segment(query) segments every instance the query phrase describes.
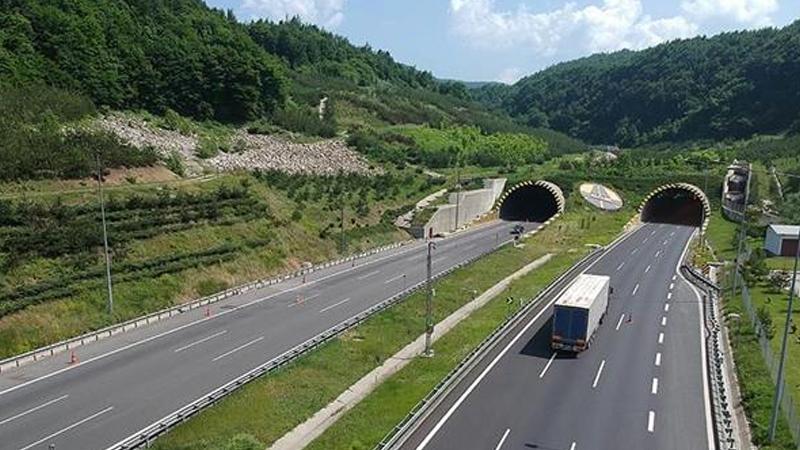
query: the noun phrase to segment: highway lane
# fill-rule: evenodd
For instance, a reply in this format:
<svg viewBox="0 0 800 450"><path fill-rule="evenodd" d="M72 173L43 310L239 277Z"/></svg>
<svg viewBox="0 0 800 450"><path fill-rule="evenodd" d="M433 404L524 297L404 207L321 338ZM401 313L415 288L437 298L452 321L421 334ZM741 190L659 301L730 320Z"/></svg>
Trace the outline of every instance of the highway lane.
<svg viewBox="0 0 800 450"><path fill-rule="evenodd" d="M48 371L34 364L2 376L4 384L0 392L0 449L46 449L51 443L58 449L103 449L144 428L152 423L295 346L424 279L426 253L424 244L418 242L407 249L332 273L303 285L291 284L292 288L276 292L271 289L241 295L241 302L234 298L231 304L260 300L250 306L186 324L135 343L123 336L109 349L107 343L98 343L107 353L98 354L99 358L66 368L50 359L41 363ZM484 253L511 237L509 232L516 222L496 222L438 241L433 261L434 273L439 273L467 259Z"/></svg>
<svg viewBox="0 0 800 450"><path fill-rule="evenodd" d="M690 227L655 224L646 224L601 256L586 273L609 275L614 292L607 315L591 348L576 358L552 353L549 346L552 309L550 299L537 309L481 361L442 401L403 445L404 449L519 449L528 448L573 450L660 449L709 449L711 441L703 348L702 314L698 296L677 272L678 263L694 230Z"/></svg>

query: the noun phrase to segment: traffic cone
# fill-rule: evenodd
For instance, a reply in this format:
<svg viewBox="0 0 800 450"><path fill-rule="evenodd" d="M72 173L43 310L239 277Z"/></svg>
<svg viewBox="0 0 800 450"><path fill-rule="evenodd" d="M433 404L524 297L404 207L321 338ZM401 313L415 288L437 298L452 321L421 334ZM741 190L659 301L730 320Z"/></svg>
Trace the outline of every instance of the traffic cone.
<svg viewBox="0 0 800 450"><path fill-rule="evenodd" d="M210 317L211 315L210 307L207 307L205 311L205 315L206 317Z"/></svg>
<svg viewBox="0 0 800 450"><path fill-rule="evenodd" d="M80 361L79 360L74 350L72 352L71 350L69 364L71 365L76 364Z"/></svg>

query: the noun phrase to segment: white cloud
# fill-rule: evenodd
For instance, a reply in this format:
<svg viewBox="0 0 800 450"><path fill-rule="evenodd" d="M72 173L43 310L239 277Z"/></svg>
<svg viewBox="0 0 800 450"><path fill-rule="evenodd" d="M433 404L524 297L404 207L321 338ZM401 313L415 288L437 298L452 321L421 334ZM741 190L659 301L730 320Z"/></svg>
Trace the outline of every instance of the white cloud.
<svg viewBox="0 0 800 450"><path fill-rule="evenodd" d="M572 2L552 11L533 13L522 5L514 11L498 11L493 0L449 0L453 29L456 33L468 39L476 46L488 48L508 48L523 45L533 47L538 53L553 54L567 46L577 46L589 51L612 51L624 48L639 49L672 39L689 37L698 33L697 25L680 16L662 19L653 19L645 14L640 0L603 0L602 4L578 8Z"/></svg>
<svg viewBox="0 0 800 450"><path fill-rule="evenodd" d="M494 80L507 84L513 84L520 80L525 74L523 70L517 67L510 67L503 70Z"/></svg>
<svg viewBox="0 0 800 450"><path fill-rule="evenodd" d="M680 7L689 14L700 19L714 18L715 17L727 19L731 19L739 23L754 26L766 26L772 24L772 20L771 15L778 10L778 4L777 0L683 0Z"/></svg>
<svg viewBox="0 0 800 450"><path fill-rule="evenodd" d="M347 0L243 0L242 10L251 12L254 16L280 20L297 16L306 21L328 28L335 28L343 21L344 17L343 11Z"/></svg>

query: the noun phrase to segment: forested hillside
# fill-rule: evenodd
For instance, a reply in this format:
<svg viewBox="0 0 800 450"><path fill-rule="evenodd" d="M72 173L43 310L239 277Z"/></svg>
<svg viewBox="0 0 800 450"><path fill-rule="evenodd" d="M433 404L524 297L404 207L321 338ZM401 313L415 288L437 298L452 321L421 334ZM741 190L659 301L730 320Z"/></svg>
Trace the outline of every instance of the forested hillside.
<svg viewBox="0 0 800 450"><path fill-rule="evenodd" d="M628 51L597 55L558 65L530 76L507 88L489 85L473 95L487 105L500 106L512 115L533 126L546 126L591 142L629 146L669 141L742 138L757 134L800 130L800 21L784 28L728 33L708 38L704 37L675 41L637 52Z"/></svg>

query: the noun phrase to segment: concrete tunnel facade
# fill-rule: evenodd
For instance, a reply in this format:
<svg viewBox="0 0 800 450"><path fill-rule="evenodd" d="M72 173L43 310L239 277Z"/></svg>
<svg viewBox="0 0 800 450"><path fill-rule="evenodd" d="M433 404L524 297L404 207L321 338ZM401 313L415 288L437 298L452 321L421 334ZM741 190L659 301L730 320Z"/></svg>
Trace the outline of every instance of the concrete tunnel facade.
<svg viewBox="0 0 800 450"><path fill-rule="evenodd" d="M688 183L676 183L661 186L653 191L645 198L640 207L640 218L642 222L657 223L664 223L694 226L701 228L702 232L705 232L711 212L710 202L705 194L700 188Z"/></svg>
<svg viewBox="0 0 800 450"><path fill-rule="evenodd" d="M564 212L565 199L562 190L556 185L547 181L541 180L537 181L526 181L518 184L507 190L498 200L499 219L511 221L542 222Z"/></svg>

